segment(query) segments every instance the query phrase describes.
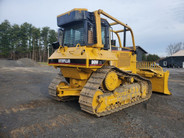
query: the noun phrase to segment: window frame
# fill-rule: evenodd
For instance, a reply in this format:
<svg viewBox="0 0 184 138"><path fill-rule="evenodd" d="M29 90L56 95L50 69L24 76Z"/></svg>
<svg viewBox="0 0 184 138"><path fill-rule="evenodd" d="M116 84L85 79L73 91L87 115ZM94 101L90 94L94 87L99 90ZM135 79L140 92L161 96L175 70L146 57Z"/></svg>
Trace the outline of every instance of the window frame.
<svg viewBox="0 0 184 138"><path fill-rule="evenodd" d="M87 38L85 34L86 34L86 21L84 20L80 21L76 21L66 25L63 25L62 28L64 29L63 32L63 46L74 47L78 44L68 45L64 45L65 31L66 31L65 28L73 25L81 23L82 25L83 23L83 31L84 37L83 35L84 39L83 37L83 43L80 43L81 46L85 46L86 44L86 40L87 42L86 38Z"/></svg>

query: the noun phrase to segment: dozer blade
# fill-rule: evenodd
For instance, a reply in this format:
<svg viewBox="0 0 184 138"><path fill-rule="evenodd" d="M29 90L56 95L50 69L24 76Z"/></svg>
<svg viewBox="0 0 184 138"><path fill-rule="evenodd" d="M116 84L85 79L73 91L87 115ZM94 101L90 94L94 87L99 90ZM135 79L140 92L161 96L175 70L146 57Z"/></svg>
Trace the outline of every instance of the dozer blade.
<svg viewBox="0 0 184 138"><path fill-rule="evenodd" d="M156 77L150 78L150 80L152 83L152 91L161 93L169 95L171 95L171 93L168 88L168 81L169 75L169 71L167 71L163 73L163 77Z"/></svg>
<svg viewBox="0 0 184 138"><path fill-rule="evenodd" d="M152 83L152 91L155 92L161 93L169 95L171 95L171 93L168 88L168 81L169 75L169 71L164 72L162 67L158 65L154 62L138 62L137 65L137 73L142 76L148 78Z"/></svg>

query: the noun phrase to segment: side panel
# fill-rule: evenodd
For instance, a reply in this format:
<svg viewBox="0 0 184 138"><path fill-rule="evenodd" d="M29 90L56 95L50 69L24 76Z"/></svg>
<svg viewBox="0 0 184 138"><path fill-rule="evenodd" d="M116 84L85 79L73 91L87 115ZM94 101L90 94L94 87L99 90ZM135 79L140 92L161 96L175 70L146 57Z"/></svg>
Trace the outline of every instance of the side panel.
<svg viewBox="0 0 184 138"><path fill-rule="evenodd" d="M92 72L92 70L90 69L82 69L67 67L60 67L60 69L62 73L65 78L71 78L81 80L85 80L86 79L87 80L91 74Z"/></svg>
<svg viewBox="0 0 184 138"><path fill-rule="evenodd" d="M136 54L132 54L132 52L130 51L113 51L111 52L116 53L118 60L116 61L111 61L111 65L116 66L116 67L121 69L122 70L129 71L133 73L136 73Z"/></svg>

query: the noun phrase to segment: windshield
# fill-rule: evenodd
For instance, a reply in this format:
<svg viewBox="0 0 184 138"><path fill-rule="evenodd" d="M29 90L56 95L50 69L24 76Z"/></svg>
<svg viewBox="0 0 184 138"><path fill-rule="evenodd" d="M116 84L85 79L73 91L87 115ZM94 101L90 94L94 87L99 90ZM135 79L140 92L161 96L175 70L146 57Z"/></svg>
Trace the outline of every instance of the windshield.
<svg viewBox="0 0 184 138"><path fill-rule="evenodd" d="M76 23L72 25L64 27L64 46L76 46L77 43L78 45L78 43L82 45L84 45L85 44L84 39L84 23L82 22L78 23Z"/></svg>

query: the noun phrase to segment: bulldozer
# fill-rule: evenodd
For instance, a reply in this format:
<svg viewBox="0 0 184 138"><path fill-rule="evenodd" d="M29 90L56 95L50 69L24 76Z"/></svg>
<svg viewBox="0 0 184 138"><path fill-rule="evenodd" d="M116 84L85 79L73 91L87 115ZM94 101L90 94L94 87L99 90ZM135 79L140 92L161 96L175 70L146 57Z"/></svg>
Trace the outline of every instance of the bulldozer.
<svg viewBox="0 0 184 138"><path fill-rule="evenodd" d="M77 98L79 102L81 109L82 110L91 114L101 117L145 101L151 97L153 91L168 95L172 95L168 88L169 71L164 72L160 66L153 62L137 62L136 57L136 48L132 29L126 24L122 22L100 9L91 13L86 9L80 9L76 8L72 10L57 16L58 34L58 42L53 43L54 53L48 58L48 65L61 69L57 76L53 79L48 88L49 94L52 98L58 101L69 101ZM126 45L126 33L130 32L131 40L131 48ZM119 25L121 29L115 30L113 26ZM120 36L121 32L124 35L122 40ZM116 39L112 36L115 35ZM117 40L118 44L115 44Z"/></svg>

